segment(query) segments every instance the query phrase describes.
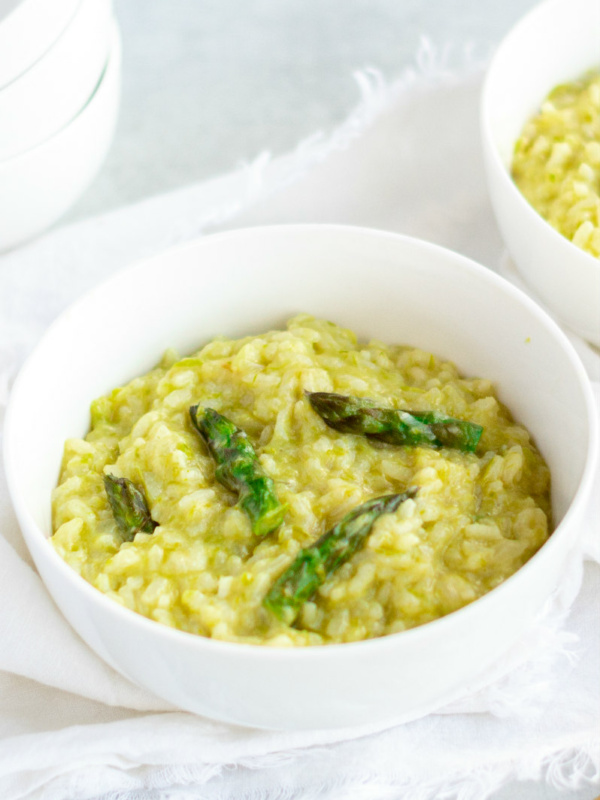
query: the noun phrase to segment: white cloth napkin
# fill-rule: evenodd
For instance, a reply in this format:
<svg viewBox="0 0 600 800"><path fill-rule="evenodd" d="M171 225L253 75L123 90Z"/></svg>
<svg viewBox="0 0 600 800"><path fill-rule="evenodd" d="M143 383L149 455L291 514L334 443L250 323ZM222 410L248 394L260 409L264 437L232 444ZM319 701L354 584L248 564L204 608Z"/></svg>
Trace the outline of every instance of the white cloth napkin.
<svg viewBox="0 0 600 800"><path fill-rule="evenodd" d="M482 800L512 780L530 778L576 790L598 784L600 771L600 629L597 611L600 589L598 497L590 509L579 549L565 569L564 580L527 637L492 671L438 713L404 725L346 731L271 733L224 725L178 711L117 675L88 649L63 620L36 573L21 538L0 469L0 796L6 800L99 800L172 798L266 799L335 798L374 800L381 798ZM477 126L481 72L472 68L453 74L424 46L415 69L389 88L375 71L358 75L363 101L347 121L329 135L316 135L293 153L273 161L264 153L252 164L218 180L184 189L53 233L0 258L0 425L14 372L52 319L83 291L133 260L215 228L276 222L315 221L368 225L420 236L462 252L497 270L501 267L503 250L486 195ZM600 377L600 356L578 339L576 343L594 380Z"/></svg>

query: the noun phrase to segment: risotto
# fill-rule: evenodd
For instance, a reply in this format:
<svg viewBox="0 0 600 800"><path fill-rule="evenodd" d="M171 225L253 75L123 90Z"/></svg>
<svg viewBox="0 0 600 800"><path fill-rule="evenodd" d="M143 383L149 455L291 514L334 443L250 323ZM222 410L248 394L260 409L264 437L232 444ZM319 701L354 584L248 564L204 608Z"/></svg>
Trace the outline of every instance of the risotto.
<svg viewBox="0 0 600 800"><path fill-rule="evenodd" d="M207 637L256 644L298 646L354 641L398 632L444 616L482 596L519 569L542 545L550 533L550 473L529 435L498 400L489 379L460 377L454 365L420 349L378 342L360 343L352 332L303 314L289 321L286 329L235 340L216 338L191 357L179 359L170 351L155 369L92 403L90 433L66 442L60 479L53 495L54 547L70 566L111 599L160 623ZM426 422L436 412L483 428L479 442L464 450L441 443L390 444L365 435L334 429L316 412L309 393L336 393L388 409L407 409ZM294 562L360 505L398 492L402 500L376 519L361 546L333 571L322 576L317 590L300 605L293 624L274 613L264 599ZM275 497L276 518L257 536L257 526L197 429L195 414L202 408L237 431ZM146 527L137 526L128 541L105 488L108 479L134 484L147 504ZM236 434L227 441L232 450Z"/></svg>
<svg viewBox="0 0 600 800"><path fill-rule="evenodd" d="M536 210L563 235L595 257L600 258L600 72L594 71L578 81L557 87L549 95L538 114L527 123L516 145L512 169L514 179L521 192Z"/></svg>

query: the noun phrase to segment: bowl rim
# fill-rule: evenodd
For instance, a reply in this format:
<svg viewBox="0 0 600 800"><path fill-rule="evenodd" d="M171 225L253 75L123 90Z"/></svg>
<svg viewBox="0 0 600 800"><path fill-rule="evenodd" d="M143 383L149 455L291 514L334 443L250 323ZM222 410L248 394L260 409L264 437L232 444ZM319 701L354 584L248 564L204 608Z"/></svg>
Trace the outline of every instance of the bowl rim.
<svg viewBox="0 0 600 800"><path fill-rule="evenodd" d="M68 306L47 328L21 367L14 383L5 416L3 453L7 485L20 528L28 528L32 536L38 537L54 570L77 591L82 592L105 612L125 625L141 626L141 630L156 637L156 642L196 648L200 653L205 647L216 654L291 661L317 660L348 655L352 652L366 653L373 648L384 649L397 646L399 639L416 641L435 634L438 629L452 624L457 617L466 618L504 595L515 582L526 580L528 574L558 546L558 539L563 538L571 518L577 515L591 488L598 456L599 434L593 393L587 373L571 342L555 321L527 294L494 271L451 249L410 236L368 227L322 223L293 223L235 228L201 236L148 257L142 257L98 283ZM499 585L471 603L444 616L410 629L360 641L300 647L282 647L215 639L172 628L121 605L90 584L61 558L32 516L16 482L13 465L13 452L16 448L13 419L22 385L27 382L34 356L55 331L65 325L72 314L94 300L94 296L118 283L122 276L145 271L150 263L168 259L197 248L207 241L224 240L241 236L260 236L289 231L309 233L324 231L394 240L404 246L428 249L439 259L452 259L454 268L481 276L525 306L550 332L567 355L580 389L586 410L588 445L582 476L563 518L540 549L520 568Z"/></svg>
<svg viewBox="0 0 600 800"><path fill-rule="evenodd" d="M47 139L70 122L87 102L106 66L112 43L113 12L111 0L79 0L70 19L58 37L28 68L12 81L0 89L0 116L13 119L0 140L2 158L10 158L34 147ZM79 64L79 70L72 69L74 62ZM45 29L41 22L33 28ZM59 84L59 91L51 90Z"/></svg>
<svg viewBox="0 0 600 800"><path fill-rule="evenodd" d="M600 259L576 245L567 237L554 228L529 202L518 188L511 177L510 170L501 157L494 138L491 116L493 102L490 96L494 81L501 68L500 63L506 48L510 46L514 38L518 37L523 29L533 24L538 17L551 14L553 7L565 4L569 0L543 0L522 17L517 22L502 39L494 53L486 71L481 92L480 115L480 127L482 139L494 167L504 185L515 199L521 212L536 225L541 225L557 247L566 247L577 255L573 256L582 259L588 268L600 269ZM521 130L529 118L528 116L521 125ZM541 104L545 98L541 96L539 103Z"/></svg>
<svg viewBox="0 0 600 800"><path fill-rule="evenodd" d="M122 39L119 27L116 21L113 17L110 22L110 30L108 51L107 56L97 81L84 104L66 123L44 140L8 157L0 160L0 175L5 168L11 168L20 161L28 158L52 144L60 137L86 113L106 83L107 75L119 67L122 55Z"/></svg>
<svg viewBox="0 0 600 800"><path fill-rule="evenodd" d="M28 40L27 57L16 60L19 65L16 73L13 69L7 69L5 64L0 65L0 91L8 87L45 56L61 37L75 16L83 0L54 0L51 11L54 23L51 27L52 34L49 38L46 26L40 26L39 13L47 13L49 4L43 0L20 0L9 12L0 18L0 47L7 38L17 42L26 32Z"/></svg>

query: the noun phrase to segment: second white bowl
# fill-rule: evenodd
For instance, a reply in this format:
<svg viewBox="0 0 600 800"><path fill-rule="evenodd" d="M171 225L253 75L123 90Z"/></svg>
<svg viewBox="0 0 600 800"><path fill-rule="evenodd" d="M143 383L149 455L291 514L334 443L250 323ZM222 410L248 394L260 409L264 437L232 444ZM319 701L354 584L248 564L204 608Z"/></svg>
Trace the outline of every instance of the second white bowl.
<svg viewBox="0 0 600 800"><path fill-rule="evenodd" d="M483 90L481 124L485 163L492 202L502 235L524 279L546 305L574 331L600 347L600 261L578 247L559 233L535 211L523 196L511 178L510 170L515 144L527 120L534 114L550 91L557 85L576 79L590 69L600 65L600 0L547 0L532 11L514 28L500 45L490 66Z"/></svg>

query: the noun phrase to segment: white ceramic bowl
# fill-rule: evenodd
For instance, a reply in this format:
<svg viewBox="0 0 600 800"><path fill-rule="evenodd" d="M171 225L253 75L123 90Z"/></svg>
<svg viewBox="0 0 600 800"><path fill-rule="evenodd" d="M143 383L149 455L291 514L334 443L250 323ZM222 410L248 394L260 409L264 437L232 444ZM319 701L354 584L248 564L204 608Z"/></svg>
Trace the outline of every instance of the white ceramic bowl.
<svg viewBox="0 0 600 800"><path fill-rule="evenodd" d="M117 27L113 26L109 59L98 86L86 105L73 121L54 136L23 154L0 162L0 252L22 243L47 228L63 215L80 196L98 172L112 139L116 122L120 91L121 63L121 45Z"/></svg>
<svg viewBox="0 0 600 800"><path fill-rule="evenodd" d="M482 675L526 630L562 575L566 558L577 540L583 508L590 489L597 438L591 393L584 370L563 333L529 298L498 276L463 257L430 244L384 232L355 228L304 225L248 229L210 236L127 269L80 300L53 325L21 371L15 384L5 423L5 456L9 488L22 530L42 578L62 612L86 642L118 671L182 708L217 719L266 728L329 728L413 717L454 696ZM265 331L303 310L353 328L361 337L417 345L454 360L464 373L495 378L501 398L533 433L553 473L553 508L557 527L547 543L520 571L480 600L444 618L409 631L370 641L313 648L277 649L212 640L170 629L127 610L94 589L60 559L47 539L51 531L50 494L57 481L65 438L87 432L90 400L152 367L169 345L188 353L218 334L237 336Z"/></svg>
<svg viewBox="0 0 600 800"><path fill-rule="evenodd" d="M11 0L0 0L0 89L10 83L35 63L54 43L66 28L74 14L81 0Z"/></svg>
<svg viewBox="0 0 600 800"><path fill-rule="evenodd" d="M530 206L511 179L510 168L515 144L526 122L536 111L551 89L560 84L576 78L600 63L600 0L547 0L530 12L504 39L491 62L483 89L481 126L486 169L492 202L502 235L524 279L551 311L576 332L600 347L600 261L574 245L559 233Z"/></svg>
<svg viewBox="0 0 600 800"><path fill-rule="evenodd" d="M88 101L99 82L107 62L111 42L112 20L111 0L82 0L65 30L44 55L24 73L0 91L0 162L26 151L50 137L74 119Z"/></svg>

